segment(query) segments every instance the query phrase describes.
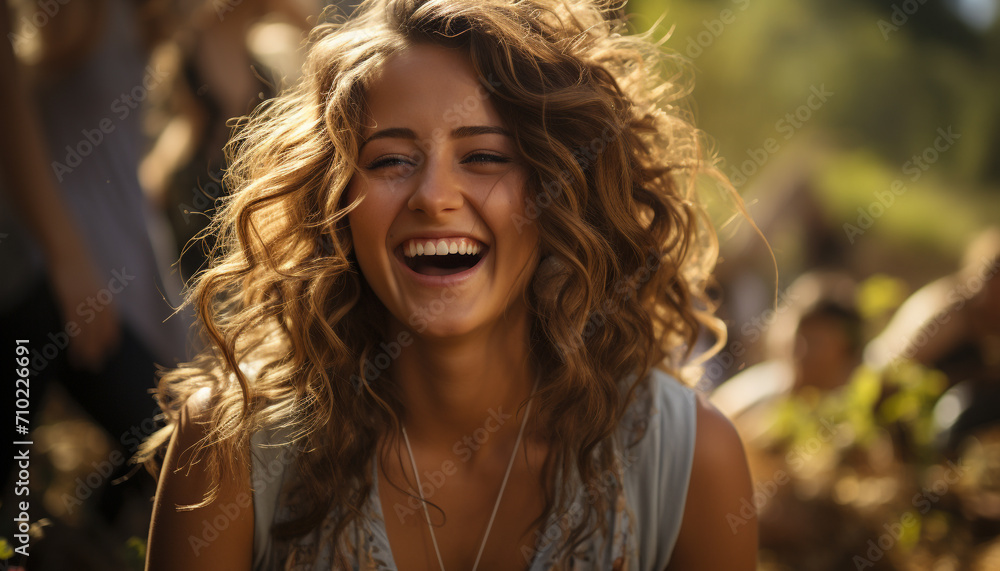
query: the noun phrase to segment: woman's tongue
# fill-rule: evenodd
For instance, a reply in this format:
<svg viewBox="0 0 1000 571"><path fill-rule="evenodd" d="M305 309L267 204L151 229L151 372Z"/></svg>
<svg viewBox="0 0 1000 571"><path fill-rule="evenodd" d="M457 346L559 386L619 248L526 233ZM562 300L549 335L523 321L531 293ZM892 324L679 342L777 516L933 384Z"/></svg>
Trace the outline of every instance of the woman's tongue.
<svg viewBox="0 0 1000 571"><path fill-rule="evenodd" d="M432 256L419 256L415 259L413 269L417 272L426 275L435 276L450 275L464 271L472 267L477 260L471 256L452 254L454 255Z"/></svg>

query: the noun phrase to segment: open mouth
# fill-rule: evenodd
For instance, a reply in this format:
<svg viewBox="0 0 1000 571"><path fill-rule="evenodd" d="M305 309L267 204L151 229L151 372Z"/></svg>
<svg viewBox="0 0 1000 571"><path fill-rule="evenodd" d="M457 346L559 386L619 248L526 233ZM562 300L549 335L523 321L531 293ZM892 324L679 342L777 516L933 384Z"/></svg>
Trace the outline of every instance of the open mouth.
<svg viewBox="0 0 1000 571"><path fill-rule="evenodd" d="M469 238L435 240L423 239L407 240L400 247L404 262L410 269L419 274L431 276L442 276L456 274L471 269L480 262L488 250L488 246L476 240Z"/></svg>

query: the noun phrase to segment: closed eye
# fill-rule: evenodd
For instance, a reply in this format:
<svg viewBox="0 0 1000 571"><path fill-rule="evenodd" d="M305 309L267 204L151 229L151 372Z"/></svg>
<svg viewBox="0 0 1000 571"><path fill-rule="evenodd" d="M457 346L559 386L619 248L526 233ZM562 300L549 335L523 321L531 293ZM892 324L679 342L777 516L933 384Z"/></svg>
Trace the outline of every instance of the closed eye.
<svg viewBox="0 0 1000 571"><path fill-rule="evenodd" d="M502 155L490 153L475 153L462 160L462 164L503 164L510 163L511 159Z"/></svg>
<svg viewBox="0 0 1000 571"><path fill-rule="evenodd" d="M413 161L408 157L397 155L379 157L364 167L369 170L377 170L383 168L401 166L413 166Z"/></svg>

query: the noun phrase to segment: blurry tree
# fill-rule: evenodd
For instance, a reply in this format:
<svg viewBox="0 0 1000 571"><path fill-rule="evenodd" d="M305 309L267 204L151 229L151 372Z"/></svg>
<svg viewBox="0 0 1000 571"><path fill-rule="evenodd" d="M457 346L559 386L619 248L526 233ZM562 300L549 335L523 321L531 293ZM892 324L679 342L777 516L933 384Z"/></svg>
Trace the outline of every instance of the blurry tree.
<svg viewBox="0 0 1000 571"><path fill-rule="evenodd" d="M749 200L773 192L775 188L760 188L761 173L792 152L821 147L825 160L814 173L818 178L831 168L836 176L826 176L816 190L826 196L835 227L854 220L857 207L866 205L896 177L909 183L920 167L920 190L906 197L907 207L894 208L890 221L861 241L901 235L903 243L930 242L945 256L956 255L965 241L1000 211L1000 203L990 190L1000 183L1000 128L1000 108L995 101L1000 90L1000 31L994 21L996 0L924 1L915 0L824 2L817 0L719 0L687 1L637 0L629 4L634 30L647 30L663 15L656 37L673 30L665 45L691 61L697 75L693 98L698 125L714 139L725 170ZM940 129L956 134L949 151L940 152L931 165L917 164L912 159L934 144ZM937 233L927 225L928 212L948 223L949 232ZM978 17L959 18L957 6L981 5ZM738 179L751 171L744 187Z"/></svg>

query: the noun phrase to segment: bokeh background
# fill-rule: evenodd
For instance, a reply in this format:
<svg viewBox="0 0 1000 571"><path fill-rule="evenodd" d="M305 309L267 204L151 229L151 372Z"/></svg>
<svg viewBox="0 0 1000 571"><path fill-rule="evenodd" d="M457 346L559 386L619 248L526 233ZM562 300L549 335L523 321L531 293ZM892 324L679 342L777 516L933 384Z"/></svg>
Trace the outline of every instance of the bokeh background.
<svg viewBox="0 0 1000 571"><path fill-rule="evenodd" d="M733 419L747 446L755 482L754 494L727 520L732 533L741 533L752 518L760 525L762 570L1000 570L1000 148L1000 3L996 0L636 0L624 7L632 28L664 39L664 47L687 59L694 86L688 106L721 170L730 177L758 230L734 212L735 200L710 180L702 183L702 196L721 234L717 298L730 334L717 355L704 364L699 386ZM59 185L84 235L120 216L73 203L72 186L87 177L104 181L93 196L106 196L113 179L143 218L149 276L128 287L156 291L162 311L201 264L210 239L192 244L225 189L221 182L229 119L246 113L296 78L302 59L301 41L324 6L313 0L282 2L259 0L66 0L8 0L8 35L20 72L3 90L24 89L29 101L18 113L37 113L51 160L68 161L83 132L66 124L92 128L108 117L114 130L81 164L114 163L106 170L82 166ZM143 471L112 487L108 485L129 472L124 459L159 423L149 399L116 425L76 395L99 377L77 377L74 362L48 368L50 378L33 395L31 488L33 533L32 569L141 569L153 483ZM27 328L32 315L14 311L53 275L17 208L15 180L8 175L0 201L1 310L10 329ZM146 332L134 315L143 304L122 295L111 300L119 315L121 336L146 351L145 366L174 364L193 349L183 336L185 313L168 319L169 339ZM87 85L115 83L141 88L124 118L118 90L88 98ZM95 254L98 280L106 280L118 259ZM61 329L58 293L39 299ZM0 556L7 564L23 564L8 543L0 545ZM3 522L10 522L12 484L3 488ZM111 400L112 412L128 405Z"/></svg>

